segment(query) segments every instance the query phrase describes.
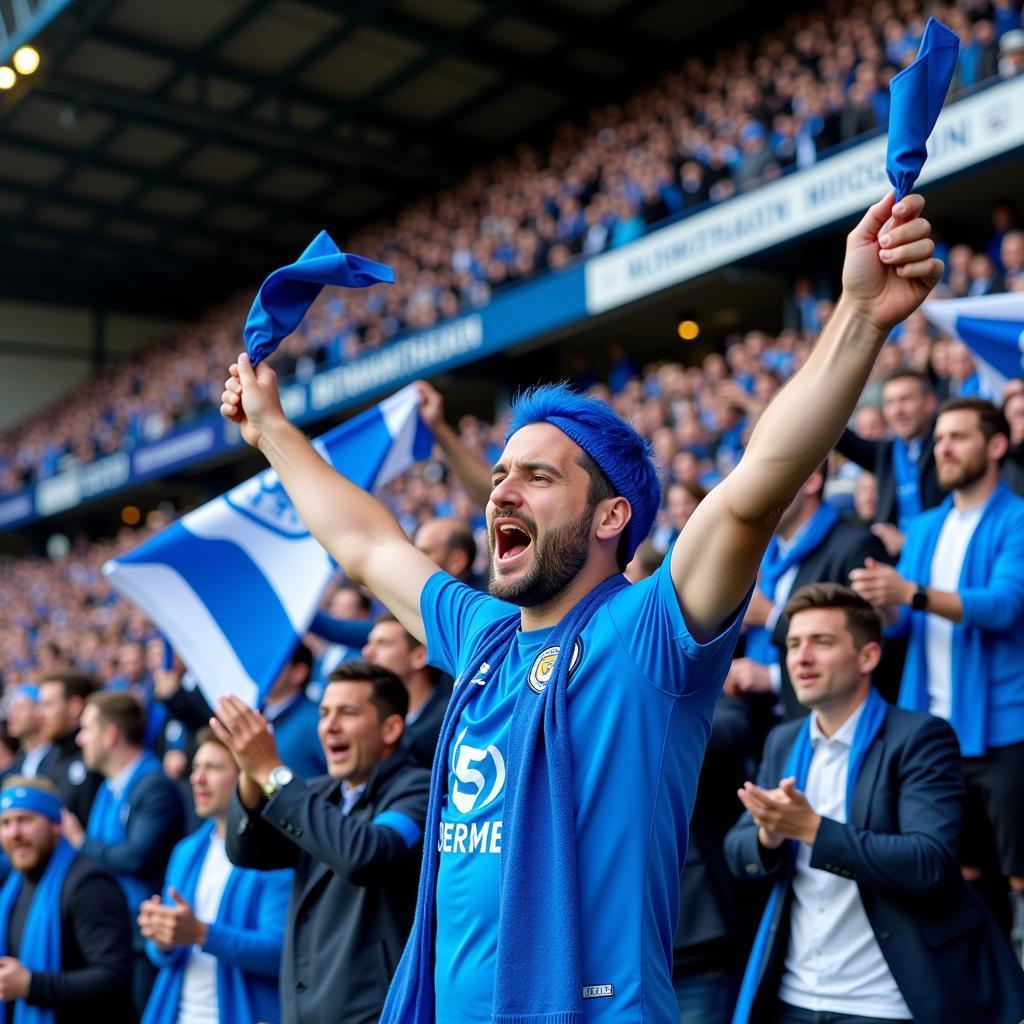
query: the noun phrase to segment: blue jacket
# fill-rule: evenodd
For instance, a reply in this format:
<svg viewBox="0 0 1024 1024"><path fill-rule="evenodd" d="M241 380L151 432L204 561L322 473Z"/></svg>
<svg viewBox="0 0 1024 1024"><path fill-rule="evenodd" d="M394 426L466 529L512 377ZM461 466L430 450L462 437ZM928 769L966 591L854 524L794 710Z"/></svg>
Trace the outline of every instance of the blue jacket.
<svg viewBox="0 0 1024 1024"><path fill-rule="evenodd" d="M217 958L217 991L219 1018L225 1024L251 1020L276 1024L281 1019L278 983L286 913L293 873L289 870L262 872L233 867L214 922L208 923L207 938L201 949ZM165 952L147 940L146 953L152 963L161 969L144 1015L144 1024L173 1024L177 1020L182 984L192 947L178 947ZM173 887L191 903L202 862L196 858L196 852L205 860L212 830L208 824L178 844L168 865L166 889ZM165 891L164 900L171 903L169 892ZM194 859L197 870L190 872Z"/></svg>
<svg viewBox="0 0 1024 1024"><path fill-rule="evenodd" d="M273 730L281 759L286 766L302 779L309 779L326 773L326 763L317 732L319 713L318 706L303 694L299 694L283 709L273 721Z"/></svg>
<svg viewBox="0 0 1024 1024"><path fill-rule="evenodd" d="M987 749L1024 740L1024 523L1024 501L1000 483L987 504L968 547L958 587L963 607L963 621L953 628L952 723L965 757L982 756ZM928 710L926 646L926 613L903 609L891 635L910 635L899 700L900 707L922 711ZM937 508L927 511L911 522L897 570L905 579L928 585L933 555L943 523L954 502L951 495Z"/></svg>
<svg viewBox="0 0 1024 1024"><path fill-rule="evenodd" d="M853 794L850 824L823 818L811 852L810 865L855 881L871 928L898 987L917 1024L946 1024L953 1021L1016 1024L1024 1017L1024 973L990 914L959 873L957 856L961 827L963 784L957 741L948 723L929 715L890 708L881 731L869 748ZM738 877L750 879L773 875L781 863L782 851L764 851L758 843L756 825L746 812L725 838L725 855L731 871ZM771 1020L789 939L791 890L778 907L750 1021ZM769 789L777 786L801 723L797 720L777 727L768 736L757 784Z"/></svg>

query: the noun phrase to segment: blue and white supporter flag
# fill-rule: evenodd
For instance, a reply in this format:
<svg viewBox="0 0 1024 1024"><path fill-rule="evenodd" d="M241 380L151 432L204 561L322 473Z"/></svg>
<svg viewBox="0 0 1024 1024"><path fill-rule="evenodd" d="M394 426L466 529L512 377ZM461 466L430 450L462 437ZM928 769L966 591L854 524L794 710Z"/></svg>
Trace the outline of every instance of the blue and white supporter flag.
<svg viewBox="0 0 1024 1024"><path fill-rule="evenodd" d="M211 707L223 696L233 694L258 707L312 620L336 566L302 522L274 471L268 469L182 518L126 556L108 562L103 570L112 585L141 609L173 646L194 674ZM366 491L376 490L430 454L434 439L418 415L419 394L411 385L357 417L329 431L313 443L325 460Z"/></svg>
<svg viewBox="0 0 1024 1024"><path fill-rule="evenodd" d="M972 351L980 380L982 394L997 404L1001 403L1004 388L1008 380L1024 376L1024 292L928 301L921 308L929 322L947 334L964 342Z"/></svg>

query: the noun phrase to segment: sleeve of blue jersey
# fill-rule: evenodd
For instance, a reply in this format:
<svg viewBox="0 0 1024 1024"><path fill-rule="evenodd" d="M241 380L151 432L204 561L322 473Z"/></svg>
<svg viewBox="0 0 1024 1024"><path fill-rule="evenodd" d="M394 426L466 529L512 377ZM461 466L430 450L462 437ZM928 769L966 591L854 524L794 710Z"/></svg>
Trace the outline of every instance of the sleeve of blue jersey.
<svg viewBox="0 0 1024 1024"><path fill-rule="evenodd" d="M682 694L721 684L728 669L741 627L743 615L750 597L750 591L719 633L707 642L698 642L691 634L682 612L670 570L670 557L666 558L652 576L621 591L613 597L609 617L623 645L642 674L653 684L672 693Z"/></svg>
<svg viewBox="0 0 1024 1024"><path fill-rule="evenodd" d="M462 668L459 658L468 656L473 647L471 640L486 624L508 614L509 606L458 581L442 570L429 578L421 593L420 606L426 634L429 664L456 678Z"/></svg>

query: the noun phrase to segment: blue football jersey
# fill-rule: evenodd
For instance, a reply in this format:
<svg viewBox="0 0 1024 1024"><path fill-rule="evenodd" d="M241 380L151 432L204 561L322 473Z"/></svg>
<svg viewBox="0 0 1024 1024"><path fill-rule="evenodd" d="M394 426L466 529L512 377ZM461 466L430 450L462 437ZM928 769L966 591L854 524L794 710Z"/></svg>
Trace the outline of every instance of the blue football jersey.
<svg viewBox="0 0 1024 1024"><path fill-rule="evenodd" d="M587 624L572 655L568 694L580 900L584 1008L586 1021L661 1021L679 1015L672 984L672 942L678 915L679 880L685 859L689 821L714 707L738 636L741 613L713 640L702 645L689 635L666 562L651 578L616 592ZM512 841L503 824L507 740L513 707L523 686L540 693L552 675L557 648L550 645L551 629L518 632L508 656L496 667L468 664L482 628L516 610L439 572L427 584L420 599L431 663L480 691L464 709L447 753L447 795L436 841L439 851L435 977L437 1024L487 1024L491 1021L499 913L499 873L503 844Z"/></svg>

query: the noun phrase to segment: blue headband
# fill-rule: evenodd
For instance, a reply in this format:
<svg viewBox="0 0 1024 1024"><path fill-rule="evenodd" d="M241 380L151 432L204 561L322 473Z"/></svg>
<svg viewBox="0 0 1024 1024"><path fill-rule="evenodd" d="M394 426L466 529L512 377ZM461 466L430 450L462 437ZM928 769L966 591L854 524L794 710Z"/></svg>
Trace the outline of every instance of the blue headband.
<svg viewBox="0 0 1024 1024"><path fill-rule="evenodd" d="M617 493L629 502L632 514L626 533L627 560L631 559L637 548L650 532L660 503L661 487L651 456L651 446L634 428L623 420L604 402L578 394L563 383L536 387L520 394L513 402L506 442L518 430L533 423L546 422L558 428L580 447L602 470Z"/></svg>
<svg viewBox="0 0 1024 1024"><path fill-rule="evenodd" d="M61 802L57 796L34 787L18 786L5 789L0 793L0 813L15 810L25 810L41 815L57 825L61 822L62 808Z"/></svg>
<svg viewBox="0 0 1024 1024"><path fill-rule="evenodd" d="M21 696L30 700L34 703L38 703L40 695L38 686L31 684L22 684L15 688L11 697L17 697Z"/></svg>

